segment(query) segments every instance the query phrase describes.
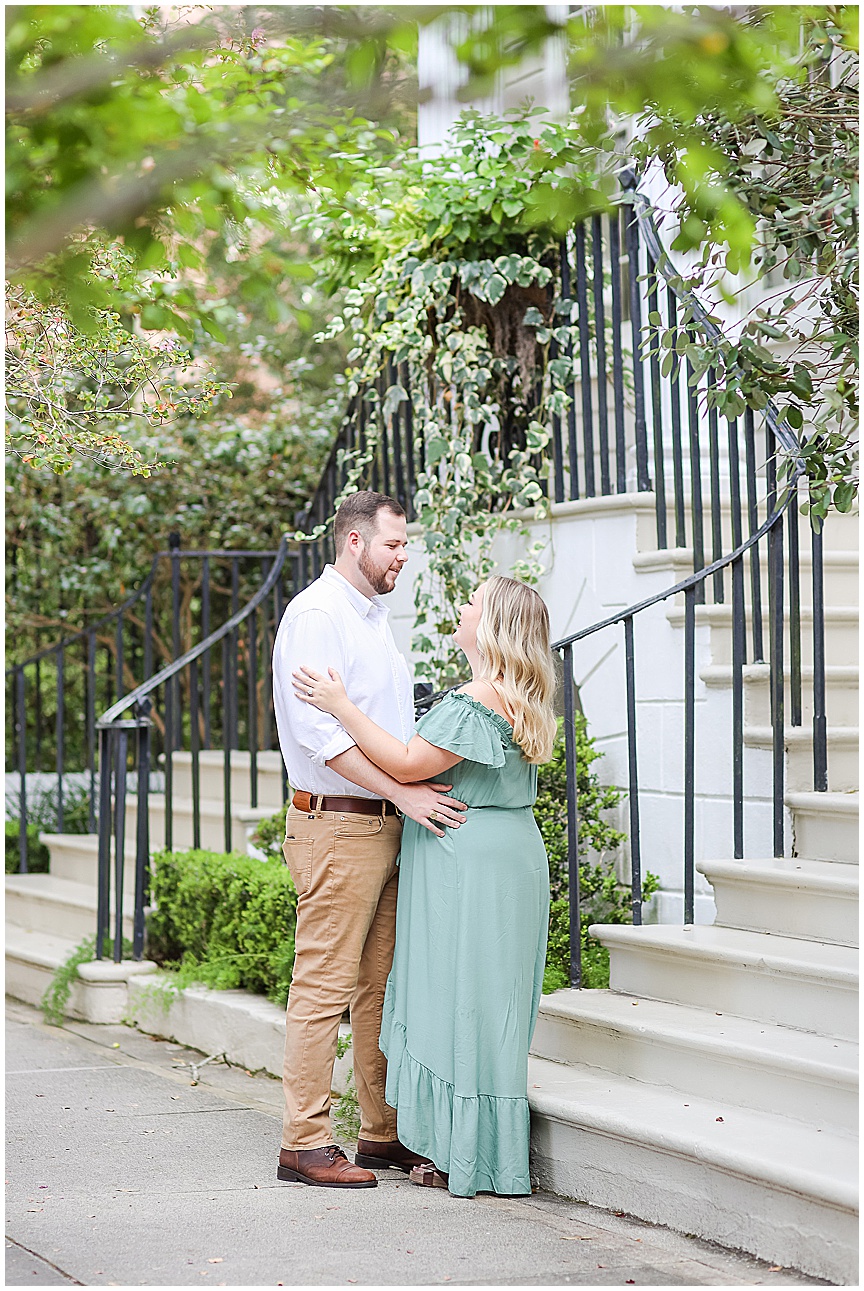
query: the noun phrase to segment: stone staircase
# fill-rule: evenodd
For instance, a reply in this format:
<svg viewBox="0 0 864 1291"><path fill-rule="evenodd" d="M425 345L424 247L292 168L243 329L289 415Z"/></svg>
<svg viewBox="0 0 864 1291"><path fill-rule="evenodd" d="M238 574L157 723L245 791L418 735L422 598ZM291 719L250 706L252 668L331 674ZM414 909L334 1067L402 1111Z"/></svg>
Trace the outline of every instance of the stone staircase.
<svg viewBox="0 0 864 1291"><path fill-rule="evenodd" d="M81 941L95 933L97 903L98 837L94 834L42 834L50 853L50 871L46 874L11 875L6 877L6 992L17 998L37 1005L58 966L64 962ZM250 807L250 761L248 752L233 751L231 758L231 836L233 849L245 852L259 821L273 814L282 805L282 764L278 752L258 753L258 807ZM224 755L219 749L200 752L200 827L202 848L221 851L224 846ZM172 758L174 780L172 798L173 847L180 851L193 846L192 764L189 752L176 752ZM124 935L131 939L135 881L135 839L138 805L134 794L127 799L126 842L124 857ZM165 794L150 794L149 813L151 851L164 847L166 808ZM112 931L115 906L112 899Z"/></svg>
<svg viewBox="0 0 864 1291"><path fill-rule="evenodd" d="M825 570L829 794L812 792L812 652L810 603L802 603L803 727L786 729L786 806L792 823L792 855L782 858L697 861L717 906L713 925L595 926L591 931L610 952L610 990L562 991L543 998L530 1059L529 1096L532 1108L532 1159L541 1187L701 1236L844 1285L857 1283L858 794L857 531L845 518L825 527ZM697 628L707 628L710 662L698 672L709 693L731 690L731 608L728 604L696 607ZM745 749L770 749L768 666L745 666ZM673 581L686 575L688 552L636 554L634 568ZM668 602L664 617L679 632L683 627L683 606ZM808 567L802 561L802 601L807 594ZM655 867L643 848L643 866Z"/></svg>
<svg viewBox="0 0 864 1291"><path fill-rule="evenodd" d="M786 729L790 857L737 860L722 856L698 863L706 892L713 892L716 921L685 929L673 922L593 930L611 953L611 988L607 991L561 991L543 998L530 1063L534 1169L544 1188L690 1232L842 1284L855 1282L856 1165L857 814L857 533L853 520L835 517L825 533L830 794L812 792L812 666L806 549L802 540L803 727ZM7 991L18 998L37 1003L54 970L95 926L97 841L92 835L47 835L51 873L7 878ZM645 494L565 504L561 511L631 512L636 519L633 579L623 592L629 604L687 575L689 551L653 551L653 503ZM250 807L248 754L234 753L231 760L231 845L243 851L258 821L282 804L282 776L278 754L259 753L259 807ZM727 704L731 685L731 609L728 604L696 607L702 695ZM744 667L746 756L768 756L770 736L767 664ZM224 846L223 753L207 750L200 755L202 847ZM192 846L191 755L174 754L173 841L177 849ZM124 902L126 934L131 935L136 802L128 803ZM683 607L672 602L656 607L661 651L683 630ZM151 846L162 847L165 835L165 795L150 797ZM645 869L662 869L658 858L643 850Z"/></svg>

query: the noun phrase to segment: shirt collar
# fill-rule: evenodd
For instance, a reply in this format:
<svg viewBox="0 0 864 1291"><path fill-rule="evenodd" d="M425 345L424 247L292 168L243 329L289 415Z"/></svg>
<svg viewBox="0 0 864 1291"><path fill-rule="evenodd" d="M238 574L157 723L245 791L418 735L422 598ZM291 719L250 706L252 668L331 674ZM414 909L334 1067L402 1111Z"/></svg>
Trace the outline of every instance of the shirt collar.
<svg viewBox="0 0 864 1291"><path fill-rule="evenodd" d="M331 564L326 564L320 576L324 583L341 591L361 616L365 619L374 608L378 614L386 617L390 613L377 595L370 599L356 588Z"/></svg>

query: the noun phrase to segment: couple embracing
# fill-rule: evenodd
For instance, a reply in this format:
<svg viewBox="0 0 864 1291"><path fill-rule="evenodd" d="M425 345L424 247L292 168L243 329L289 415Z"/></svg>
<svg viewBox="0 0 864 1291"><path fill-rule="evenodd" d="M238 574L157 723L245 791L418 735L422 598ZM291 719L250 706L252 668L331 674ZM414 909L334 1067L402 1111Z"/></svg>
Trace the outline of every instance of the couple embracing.
<svg viewBox="0 0 864 1291"><path fill-rule="evenodd" d="M285 1112L278 1178L329 1187L375 1187L379 1169L402 1169L416 1183L447 1187L455 1195L530 1193L527 1058L542 986L548 920L549 886L547 856L533 817L538 765L549 758L555 736L554 677L546 607L535 591L509 578L491 577L463 605L454 639L470 664L472 681L444 697L415 727L412 683L406 661L396 649L383 599L392 589L407 558L406 515L397 500L362 490L341 504L334 521L336 561L287 606L274 646L274 688L280 744L292 788L283 852L298 893L295 963L287 1010L284 1073ZM350 1007L354 1068L362 1124L354 1163L334 1144L328 1116L339 1023Z"/></svg>

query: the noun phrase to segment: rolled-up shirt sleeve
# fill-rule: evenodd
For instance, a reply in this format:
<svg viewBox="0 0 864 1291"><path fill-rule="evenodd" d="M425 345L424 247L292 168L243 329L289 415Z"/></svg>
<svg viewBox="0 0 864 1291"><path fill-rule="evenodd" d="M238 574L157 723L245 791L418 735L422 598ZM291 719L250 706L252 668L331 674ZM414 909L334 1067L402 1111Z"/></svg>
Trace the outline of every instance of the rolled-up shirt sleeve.
<svg viewBox="0 0 864 1291"><path fill-rule="evenodd" d="M337 627L324 610L311 608L296 616L277 640L278 661L274 658L274 681L281 689L284 709L287 714L292 734L303 751L314 764L322 767L332 758L354 746L355 742L335 718L298 698L293 690L292 675L302 664L325 676L329 667L336 668L345 679L348 662L345 645Z"/></svg>

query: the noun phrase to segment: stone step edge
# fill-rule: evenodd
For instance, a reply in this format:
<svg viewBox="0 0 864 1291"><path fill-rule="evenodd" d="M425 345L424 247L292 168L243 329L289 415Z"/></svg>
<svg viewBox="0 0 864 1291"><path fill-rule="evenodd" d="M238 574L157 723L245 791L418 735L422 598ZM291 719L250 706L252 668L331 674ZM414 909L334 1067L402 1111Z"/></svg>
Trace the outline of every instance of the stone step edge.
<svg viewBox="0 0 864 1291"><path fill-rule="evenodd" d="M277 813L280 808L267 806L254 808L247 804L241 803L231 808L231 818L243 823L255 823L269 818ZM224 819L224 799L199 798L199 810L202 817ZM172 815L191 816L194 810L194 800L190 797L180 797L172 795ZM148 798L149 809L164 812L166 805L166 796L162 793L151 793ZM137 808L137 794L128 794L127 799L127 813Z"/></svg>
<svg viewBox="0 0 864 1291"><path fill-rule="evenodd" d="M840 1210L858 1214L857 1172L853 1165L849 1182L767 1155L761 1142L758 1152L753 1149L753 1130L759 1122L788 1126L790 1134L803 1134L810 1128L790 1119L738 1108L690 1096L687 1121L695 1122L699 1112L710 1115L710 1123L724 1125L715 1135L696 1132L691 1126L678 1128L674 1124L682 1108L682 1094L641 1082L539 1058L529 1057L529 1105L533 1113L614 1139L691 1160L792 1195L812 1198ZM816 1139L817 1130L811 1130L814 1149L831 1141L849 1147L852 1160L857 1158L852 1137L824 1128ZM743 1120L752 1127L736 1147L716 1141L728 1137L729 1118ZM640 1113L609 1109L610 1086L617 1089ZM571 1097L561 1090L569 1075L576 1089ZM542 1089L543 1079L554 1089ZM593 1084L595 1097L589 1097Z"/></svg>
<svg viewBox="0 0 864 1291"><path fill-rule="evenodd" d="M7 922L5 926L5 959L33 965L53 972L62 965L77 948L79 942L53 934L40 933Z"/></svg>
<svg viewBox="0 0 864 1291"><path fill-rule="evenodd" d="M595 924L589 927L589 934L608 948L617 946L643 955L696 959L759 971L763 969L789 977L830 983L837 986L858 986L857 953L853 948L836 946L832 943L816 942L742 930L727 930L731 932L742 932L759 940L762 949L749 950L716 942L705 944L694 939L687 943L664 940L651 940L650 935L656 928L668 929L673 925L642 925L638 928L628 925ZM855 960L855 967L845 967L840 964L822 966L805 954L803 959L798 959L788 951L784 952L784 945L793 942L804 952L817 945L829 951L849 951L848 959ZM694 934L705 931L720 932L728 931L716 925L694 925L688 930ZM771 948L765 947L765 942L775 943ZM676 927L675 932L683 934L683 929ZM782 943L778 951L776 943Z"/></svg>
<svg viewBox="0 0 864 1291"><path fill-rule="evenodd" d="M820 792L808 790L805 791L787 791L784 800L786 805L792 810L815 814L821 814L826 811L845 816L857 817L859 813L859 792Z"/></svg>
<svg viewBox="0 0 864 1291"><path fill-rule="evenodd" d="M780 868L767 861L762 862L748 858L740 860L697 860L694 867L710 880L714 877L761 886L794 889L808 889L828 894L848 895L852 899L858 897L859 887L857 869L838 862L816 862L827 867L823 873L806 869ZM788 863L792 868L796 860L808 858L789 858ZM844 873L837 870L853 872Z"/></svg>
<svg viewBox="0 0 864 1291"><path fill-rule="evenodd" d="M846 685L857 690L861 669L856 665L829 665L825 664L826 685ZM708 686L722 688L732 685L732 664L708 664L699 671L699 677ZM745 686L766 685L770 683L770 665L766 663L753 663L742 666L742 676ZM814 671L812 666L808 665L801 668L802 681L805 685L813 681ZM787 665L784 669L784 680L788 686L791 679L791 671Z"/></svg>
<svg viewBox="0 0 864 1291"><path fill-rule="evenodd" d="M830 746L849 749L857 748L859 741L859 726L829 726L826 731L827 741ZM745 745L752 747L773 747L773 729L769 726L744 724L743 735ZM805 750L813 745L813 730L808 726L793 727L788 725L784 729L784 740L788 752L797 747Z"/></svg>
<svg viewBox="0 0 864 1291"><path fill-rule="evenodd" d="M541 999L540 1014L565 1025L589 1028L602 1028L613 1034L640 1041L658 1042L671 1049L683 1049L702 1054L716 1054L750 1064L755 1062L782 1074L790 1073L855 1091L858 1087L857 1062L850 1059L858 1052L857 1043L848 1040L840 1041L833 1037L818 1037L841 1048L850 1058L849 1065L834 1065L780 1050L771 1046L785 1030L793 1037L805 1034L776 1024L762 1023L732 1015L728 1020L735 1024L748 1023L754 1032L752 1045L738 1039L716 1036L698 1030L700 1018L714 1018L708 1011L691 1005L674 1005L644 997L638 997L639 1015L621 1016L611 1007L594 1011L590 1006L571 999L557 1004L554 993ZM674 1008L681 1016L681 1024L677 1026L658 1014ZM632 1003L637 997L610 992L616 1001L626 999ZM584 1066L598 1070L608 1070L586 1061Z"/></svg>
<svg viewBox="0 0 864 1291"><path fill-rule="evenodd" d="M94 914L94 929L98 901L96 889L90 885L48 874L36 874L18 875L6 875L6 892L53 906L68 906L78 910L85 910ZM132 912L124 899L124 922L131 924L133 917ZM115 911L114 894L112 886L110 909L112 920ZM33 879L51 881L34 884L25 882ZM129 895L124 887L124 898Z"/></svg>

